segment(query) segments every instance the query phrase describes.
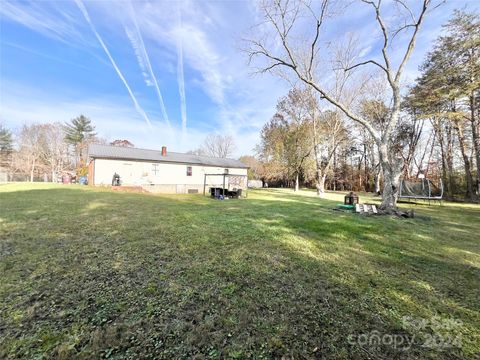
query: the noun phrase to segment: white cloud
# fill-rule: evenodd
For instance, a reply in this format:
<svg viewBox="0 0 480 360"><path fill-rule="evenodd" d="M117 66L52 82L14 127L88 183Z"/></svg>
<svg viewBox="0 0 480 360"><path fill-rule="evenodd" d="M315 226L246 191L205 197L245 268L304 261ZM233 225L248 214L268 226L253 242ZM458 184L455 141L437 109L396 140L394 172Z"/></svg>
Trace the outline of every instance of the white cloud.
<svg viewBox="0 0 480 360"><path fill-rule="evenodd" d="M0 88L0 122L6 125L10 129L17 130L24 124L54 122L64 123L82 114L90 118L94 124L99 135L110 141L117 139L129 139L136 147L158 149L165 145L172 151L184 152L197 148L214 129L208 127L194 128L189 128L182 140L182 129L178 126L170 126L165 122L153 122L151 128L137 125L143 120L135 110L128 105L128 97L86 97L66 91L60 91L55 94L50 94L41 90L22 85L9 81L3 81ZM243 154L250 153L259 135L255 128L248 131L240 131L236 134L237 146L236 156ZM25 101L28 101L29 107L24 107Z"/></svg>
<svg viewBox="0 0 480 360"><path fill-rule="evenodd" d="M229 11L230 5L224 4L220 6L192 1L178 4L166 3L135 3L135 10L140 28L145 38L145 45L132 24L133 18L126 7L112 7L110 2L89 2L87 16L95 36L125 86L142 118L148 117L137 101L137 96L142 95L141 89L132 89L126 79L133 74L122 72L90 18L92 16L102 33L109 35L109 39L116 34L125 37L125 28L128 29L130 41L136 49L136 58L140 68L140 73L146 81L147 85L154 85L154 77L150 71L144 49L148 42L152 62L161 63L163 70L171 71L172 56L177 58L177 72L180 96L181 124L174 125L174 133L178 127L186 128L186 94L189 86L202 91L210 97L214 104L208 104L212 117L205 123L191 122L184 140L177 144L177 148L191 148L198 145L193 134L206 134L213 131L233 134L238 140L240 153L249 152L254 144L245 143L244 139L257 138L259 128L273 113L277 96L286 92L286 86L269 77L251 78L243 56L235 47L240 31L250 24L244 22L252 13L244 9L244 19ZM60 16L56 11L48 12L49 7L44 4L33 7L39 10L37 14L28 12L30 8L21 6L16 3L9 8L11 14L19 7L21 15L16 16L15 20L47 36L54 38L61 35L63 41L78 47L84 46L86 51L94 50L95 45L85 28L86 23L78 15L78 9L69 8L62 3ZM65 116L70 113L72 104L66 98L61 101L55 100L55 109L59 111L59 106L70 106L58 117L65 121ZM127 104L118 104L124 113L131 115L124 122L138 123L139 116L132 116ZM178 6L181 8L184 21L179 27L177 11L171 11ZM71 14L76 19L70 23L64 20L69 18L64 14ZM109 117L104 111L99 118L106 122ZM117 115L117 111L108 106L105 108ZM189 78L182 77L184 68ZM73 100L78 98L78 94L71 95ZM149 107L149 114L153 117L153 111ZM83 105L90 103L85 101L78 104ZM22 118L20 111L16 117ZM163 113L162 105L159 112ZM74 106L80 111L80 106ZM173 139L182 139L178 136Z"/></svg>
<svg viewBox="0 0 480 360"><path fill-rule="evenodd" d="M87 44L80 30L78 18L74 15L69 7L63 6L65 4L59 3L55 4L43 2L34 2L30 3L2 1L0 8L0 14L7 18L44 35L65 43L69 43L73 39L78 42Z"/></svg>
<svg viewBox="0 0 480 360"><path fill-rule="evenodd" d="M215 24L202 7L202 3L192 2L185 2L174 5L179 7L182 17L180 25L177 11L173 11L170 4L159 4L155 7L146 5L138 8L147 37L175 50L182 43L182 50L181 54L186 64L200 75L202 80L202 89L216 104L222 104L225 100L225 90L228 85L228 77L224 77L229 67L224 56L220 55L220 50L225 50L218 46L222 40L218 33L211 32Z"/></svg>
<svg viewBox="0 0 480 360"><path fill-rule="evenodd" d="M86 8L81 0L74 0L81 11L85 19L89 24L91 29L95 35L102 47L119 77L121 79L125 86L137 111L147 123L149 127L151 127L151 123L146 113L143 109L139 104L124 76L111 55L111 54L103 40L97 31L91 20Z"/></svg>
<svg viewBox="0 0 480 360"><path fill-rule="evenodd" d="M130 31L126 28L128 34L131 42L136 54L143 75L146 81L146 86L154 86L158 99L163 118L170 127L170 122L167 113L163 98L158 82L151 65L150 58L146 49L143 39L136 17L135 10L129 0L128 3L135 29L135 33ZM144 71L147 70L148 74Z"/></svg>
<svg viewBox="0 0 480 360"><path fill-rule="evenodd" d="M100 132L116 137L134 137L133 142L138 146L159 148L163 143L180 152L198 146L209 131L235 135L238 147L237 154L250 153L257 140L260 128L274 113L277 99L288 91L289 85L269 75L252 77L244 55L239 52L236 46L243 33L252 25L262 20L255 2L214 2L184 1L179 3L165 2L135 2L136 29L131 12L125 6L114 6L112 2L88 2L88 9L100 31L107 36L113 54L124 49L113 48L112 38L125 37L125 28L130 34L130 42L136 49L136 58L141 71L135 74L141 76L148 87L131 88L130 93L143 102L156 83L160 108L146 108L153 120L156 109L162 121L154 123L152 132L139 125L144 117L129 106L127 97L113 99L99 93L94 101L75 94L60 99L37 96L27 114L24 107L9 96L7 101L2 99L2 117L25 121L30 116L39 121L44 115L47 122L60 118L62 122L84 111L94 119ZM93 53L96 46L76 8L65 2L56 3L38 2L28 4L3 2L0 11L5 18L18 22L44 35ZM340 39L346 31L355 31L359 41L360 55L367 58L378 53L379 35L371 9L367 5L355 6L341 21L337 18L327 21L331 29L324 33L323 41ZM438 34L439 24L445 22L455 5L449 5L428 18L419 38L417 49L405 73L405 80L414 77L425 52ZM179 94L180 117L177 121L172 117L172 129L168 128L166 111L162 96L178 89L162 87L162 94L151 65L166 74L176 74ZM213 102L206 105L211 116L202 124L195 116L191 93L199 90L206 94ZM395 47L390 50L396 64L401 56L400 48ZM122 66L124 78L134 77L122 63L123 58L115 57ZM182 10L182 24L178 22L177 6ZM187 104L189 109L188 128L186 112ZM47 116L49 111L57 114L53 117ZM21 100L25 93L17 93ZM135 53L128 47L133 58Z"/></svg>
<svg viewBox="0 0 480 360"><path fill-rule="evenodd" d="M94 49L96 44L92 42L91 38L85 35L83 18L78 16L78 9L71 6L72 2L54 2L40 1L32 2L6 1L1 1L0 10L1 19L18 23L44 36L61 42L65 45L73 48L80 49L107 66L112 66L105 59L97 55Z"/></svg>
<svg viewBox="0 0 480 360"><path fill-rule="evenodd" d="M177 39L177 77L178 87L180 98L181 121L182 123L182 136L184 137L186 132L187 126L186 101L185 84L184 73L183 50L183 40L180 36ZM179 18L179 26L181 29L182 25L181 12L178 8Z"/></svg>
<svg viewBox="0 0 480 360"><path fill-rule="evenodd" d="M138 126L138 122L142 120L138 113L126 104L126 98L83 98L79 96L74 101L67 97L51 96L23 86L19 86L14 83L9 82L1 85L9 88L9 92L0 98L0 121L13 129L17 129L24 124L48 122L65 122L82 114L90 118L94 124L99 135L109 140L120 139L127 139L133 142L136 146L149 148L160 149L162 145L166 145L173 149L186 150L177 148L176 139L180 129L172 129L164 122L156 123L149 129L143 126ZM22 106L24 100L18 94L28 94L28 107ZM192 133L190 141L200 142L198 138L204 135ZM52 108L52 102L58 105Z"/></svg>
<svg viewBox="0 0 480 360"><path fill-rule="evenodd" d="M221 6L212 6L208 3L184 2L179 5L182 13L182 21L180 26L174 11L168 11L165 5L146 5L138 9L146 37L160 45L177 49L177 72L181 103L183 90L182 71L185 66L200 76L199 82L190 76L188 86L196 86L210 97L217 107L215 114L209 123L204 125L203 129L234 135L240 144L238 153L250 152L255 144L245 143L244 138L258 139L258 133L261 127L274 112L277 98L287 92L287 85L269 76L259 77L251 77L251 69L246 66L246 58L238 50L236 46L241 34L250 24L229 10L228 6L222 9ZM244 15L252 15L249 11L244 9Z"/></svg>
<svg viewBox="0 0 480 360"><path fill-rule="evenodd" d="M365 47L361 49L358 55L359 58L362 58L369 54L370 50L371 52L372 47L370 44L369 46L365 46Z"/></svg>

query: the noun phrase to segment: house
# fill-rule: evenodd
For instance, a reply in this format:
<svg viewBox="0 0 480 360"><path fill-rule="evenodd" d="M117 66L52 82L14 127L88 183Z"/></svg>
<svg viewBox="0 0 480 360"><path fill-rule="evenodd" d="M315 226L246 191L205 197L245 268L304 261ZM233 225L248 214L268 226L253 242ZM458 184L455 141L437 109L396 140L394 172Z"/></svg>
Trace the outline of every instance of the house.
<svg viewBox="0 0 480 360"><path fill-rule="evenodd" d="M89 164L88 181L91 186L111 185L114 174L120 175L121 186L141 186L148 191L166 193L192 193L203 192L205 183L209 187L223 186L225 180L225 188L241 188L246 186L248 166L237 160L224 158L220 158L173 152L167 152L167 147L162 147L162 151L136 148L105 145L91 144L88 149ZM230 176L221 176L226 173Z"/></svg>

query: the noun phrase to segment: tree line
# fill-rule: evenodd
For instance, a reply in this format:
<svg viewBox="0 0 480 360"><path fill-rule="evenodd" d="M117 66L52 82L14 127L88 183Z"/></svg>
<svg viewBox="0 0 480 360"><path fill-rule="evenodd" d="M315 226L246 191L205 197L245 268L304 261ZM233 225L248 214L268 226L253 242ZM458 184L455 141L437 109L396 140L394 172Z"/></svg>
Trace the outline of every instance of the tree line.
<svg viewBox="0 0 480 360"><path fill-rule="evenodd" d="M67 173L77 176L84 176L88 174L87 161L87 153L88 145L93 143L108 144L115 146L134 147L134 144L127 140L118 139L109 143L106 139L98 136L91 120L84 115L80 115L69 122L63 123L52 123L23 125L18 131L14 132L0 124L0 174L5 174L1 181L48 181L55 182L59 181L62 174ZM227 158L232 156L235 149L235 141L230 135L209 134L197 149L187 152L192 154L215 157Z"/></svg>
<svg viewBox="0 0 480 360"><path fill-rule="evenodd" d="M58 182L63 173L67 172L80 176L87 174L87 146L92 143L106 143L104 139L98 137L90 119L81 115L69 122L63 123L51 123L24 125L15 133L0 124L0 169L7 173L10 181L49 181Z"/></svg>
<svg viewBox="0 0 480 360"><path fill-rule="evenodd" d="M298 188L301 183L315 186L320 197L326 189L375 191L382 194L381 210L394 213L398 199L400 178L409 179L424 176L444 184L447 198L462 197L468 200L477 200L480 193L479 92L479 69L480 27L478 14L456 11L444 28L446 34L439 36L420 69L421 75L411 87L402 83L402 75L415 47L417 36L426 16L440 5L428 0L416 3L417 9L408 8L406 2L397 2L400 6L395 7L399 19L411 19L399 24L387 24L383 17L384 7L380 1L363 1L371 10L382 37L379 55L363 61L359 59L358 39L350 35L333 45L321 40L325 26L335 18L334 2L325 0L313 3L280 1L264 1L261 7L264 17L263 29L270 28L270 35L249 40L248 54L259 72L269 72L287 79L295 85L288 95L278 101L276 113L263 128L255 159L248 159L255 175L271 183ZM402 31L407 39L407 45L396 67L390 53L392 43Z"/></svg>

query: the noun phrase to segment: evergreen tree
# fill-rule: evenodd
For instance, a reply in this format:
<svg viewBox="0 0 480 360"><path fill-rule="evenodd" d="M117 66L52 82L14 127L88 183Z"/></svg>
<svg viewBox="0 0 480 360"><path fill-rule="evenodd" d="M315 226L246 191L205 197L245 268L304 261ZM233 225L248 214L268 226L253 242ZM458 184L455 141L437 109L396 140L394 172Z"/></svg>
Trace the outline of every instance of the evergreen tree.
<svg viewBox="0 0 480 360"><path fill-rule="evenodd" d="M0 127L0 167L8 167L9 163L9 160L13 150L13 140L12 133L6 128L4 128L1 124Z"/></svg>
<svg viewBox="0 0 480 360"><path fill-rule="evenodd" d="M472 165L468 141L471 136L473 145L477 166L477 178L480 178L480 144L478 108L477 100L480 89L480 23L477 14L471 14L456 10L453 18L445 25L446 35L439 37L432 52L428 54L427 58L421 69L422 73L408 99L410 105L416 108L426 116L435 117L436 121L450 122L457 134L460 149L464 163L467 188L466 193L466 198L471 199L475 198L474 182L471 169ZM470 123L471 135L468 135L467 123ZM480 192L480 188L476 191Z"/></svg>
<svg viewBox="0 0 480 360"><path fill-rule="evenodd" d="M77 167L82 160L85 152L84 151L89 142L95 138L96 133L94 132L95 128L92 124L90 119L84 116L85 115L80 115L79 117L72 119L70 123L65 123L64 127L65 137L65 141L74 148L75 154L75 162Z"/></svg>

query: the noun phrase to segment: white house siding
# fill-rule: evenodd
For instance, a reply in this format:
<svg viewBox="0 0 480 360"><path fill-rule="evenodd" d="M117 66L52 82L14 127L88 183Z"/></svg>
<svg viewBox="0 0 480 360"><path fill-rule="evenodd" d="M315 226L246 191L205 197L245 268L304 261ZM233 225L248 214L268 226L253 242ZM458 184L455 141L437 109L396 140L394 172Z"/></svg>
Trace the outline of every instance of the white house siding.
<svg viewBox="0 0 480 360"><path fill-rule="evenodd" d="M147 161L140 161L109 159L94 159L94 185L111 185L113 174L116 173L120 175L122 185L127 185L142 186L149 191L153 192L174 193L186 193L192 189L197 189L199 193L203 191L204 177L205 174L223 174L226 168L207 166L170 163L162 163ZM211 177L207 176L207 185L212 186L223 186L223 176ZM229 174L247 175L247 169L243 168L228 168ZM192 166L192 176L187 176L187 166Z"/></svg>

